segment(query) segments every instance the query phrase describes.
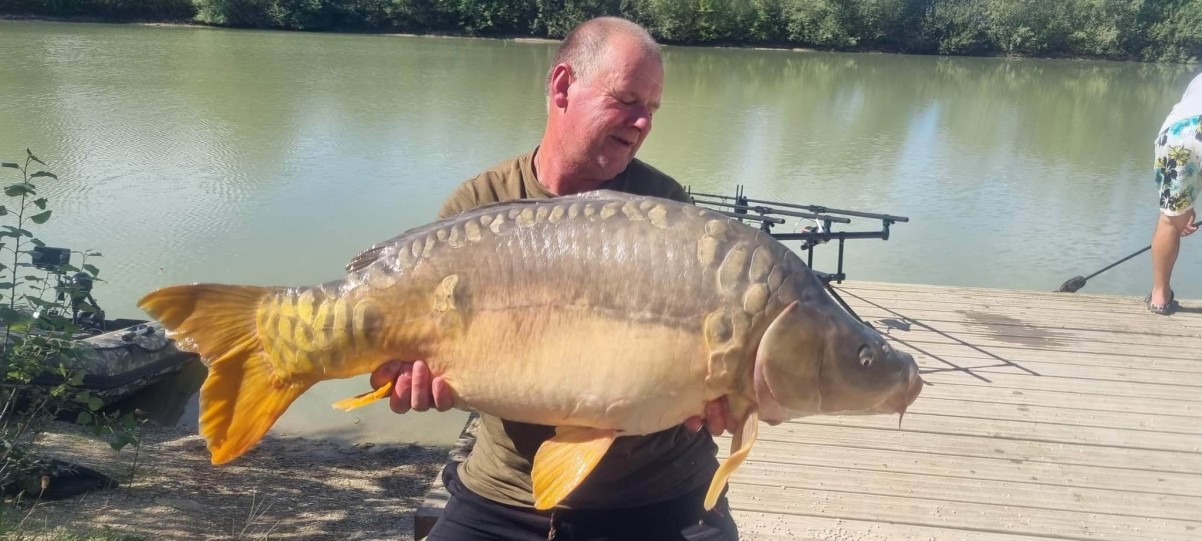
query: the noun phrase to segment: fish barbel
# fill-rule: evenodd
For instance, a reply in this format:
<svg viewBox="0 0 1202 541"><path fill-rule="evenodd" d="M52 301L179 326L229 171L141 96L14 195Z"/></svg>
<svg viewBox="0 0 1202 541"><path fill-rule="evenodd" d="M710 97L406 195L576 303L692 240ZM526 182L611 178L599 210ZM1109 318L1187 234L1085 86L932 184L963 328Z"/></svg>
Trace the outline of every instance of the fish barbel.
<svg viewBox="0 0 1202 541"><path fill-rule="evenodd" d="M878 332L856 320L831 299L816 276L796 254L764 232L702 207L656 198L600 191L546 200L525 200L489 205L412 230L365 250L348 265L345 278L312 287L271 287L207 284L167 286L145 296L138 305L164 326L182 347L199 354L210 369L200 392L200 427L215 465L233 460L253 447L294 400L319 381L368 374L390 359L424 360L450 386L456 408L488 413L508 420L554 426L557 432L536 453L532 474L536 507L544 510L558 504L586 477L617 436L656 433L703 413L706 402L725 396L736 422L730 455L715 474L704 506L711 509L727 479L755 443L758 420L777 422L806 415L904 413L923 387L911 355L893 349ZM348 410L388 396L390 384L335 405Z"/></svg>

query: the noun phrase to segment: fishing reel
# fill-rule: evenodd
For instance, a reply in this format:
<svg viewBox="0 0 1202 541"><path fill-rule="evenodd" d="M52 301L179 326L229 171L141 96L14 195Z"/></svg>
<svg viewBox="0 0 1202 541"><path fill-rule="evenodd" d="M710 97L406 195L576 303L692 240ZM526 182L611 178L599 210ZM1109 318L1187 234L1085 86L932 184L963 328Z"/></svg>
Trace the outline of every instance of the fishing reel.
<svg viewBox="0 0 1202 541"><path fill-rule="evenodd" d="M65 287L59 290L58 300L65 300L69 297L72 314L71 320L84 332L90 334L99 334L104 332L105 313L98 305L92 294L94 283L92 276L84 272L77 272L59 282Z"/></svg>
<svg viewBox="0 0 1202 541"><path fill-rule="evenodd" d="M793 232L802 237L800 249L804 251L808 251L817 246L828 242L829 238L827 234L829 230L829 224L824 225L824 223L816 219L812 219L813 225L800 226L804 221L798 221L799 228Z"/></svg>
<svg viewBox="0 0 1202 541"><path fill-rule="evenodd" d="M105 314L92 295L94 287L94 279L90 274L81 271L69 274L63 270L70 264L70 249L38 246L31 251L32 265L36 268L47 271L56 277L56 300L61 303L67 302L70 308L69 321L85 334L93 335L103 333L105 325ZM34 319L42 319L47 316L59 319L68 319L65 306L45 307L38 307L33 314Z"/></svg>

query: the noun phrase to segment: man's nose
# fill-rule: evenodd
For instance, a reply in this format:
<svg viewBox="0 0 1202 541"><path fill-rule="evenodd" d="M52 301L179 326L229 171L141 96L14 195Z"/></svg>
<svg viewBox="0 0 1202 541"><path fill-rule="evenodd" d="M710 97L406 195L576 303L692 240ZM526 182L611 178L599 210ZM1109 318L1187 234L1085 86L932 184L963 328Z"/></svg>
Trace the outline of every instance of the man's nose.
<svg viewBox="0 0 1202 541"><path fill-rule="evenodd" d="M641 105L639 105L632 108L631 117L631 122L634 127L644 133L648 132L650 130L652 122L652 114L649 107Z"/></svg>

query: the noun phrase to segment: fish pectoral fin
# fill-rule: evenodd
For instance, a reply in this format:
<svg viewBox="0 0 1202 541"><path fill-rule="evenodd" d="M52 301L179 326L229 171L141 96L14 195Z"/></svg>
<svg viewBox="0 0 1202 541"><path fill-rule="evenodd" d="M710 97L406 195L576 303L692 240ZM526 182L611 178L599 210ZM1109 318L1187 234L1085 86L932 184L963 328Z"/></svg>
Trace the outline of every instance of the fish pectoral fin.
<svg viewBox="0 0 1202 541"><path fill-rule="evenodd" d="M732 439L730 454L715 473L704 502L704 509L708 511L714 507L731 474L740 466L758 437L758 414L754 411L750 411L744 422L735 432Z"/></svg>
<svg viewBox="0 0 1202 541"><path fill-rule="evenodd" d="M333 408L348 411L361 407L381 399L387 398L393 389L393 382L387 382L386 384L378 388L373 391L362 393L353 397L341 400L333 404Z"/></svg>
<svg viewBox="0 0 1202 541"><path fill-rule="evenodd" d="M616 430L584 427L572 427L562 426L556 428L556 435L543 443L535 455L532 471L533 491L536 508L540 510L550 509L559 503L579 485L595 467L612 444L616 436Z"/></svg>

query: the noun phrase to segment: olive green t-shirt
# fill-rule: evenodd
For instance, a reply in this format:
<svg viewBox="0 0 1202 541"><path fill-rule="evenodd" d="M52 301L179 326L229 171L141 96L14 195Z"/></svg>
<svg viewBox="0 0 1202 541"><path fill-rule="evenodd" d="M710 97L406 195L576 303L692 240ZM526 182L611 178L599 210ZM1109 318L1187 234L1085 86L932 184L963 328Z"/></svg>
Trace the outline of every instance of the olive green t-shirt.
<svg viewBox="0 0 1202 541"><path fill-rule="evenodd" d="M588 478L560 505L575 509L602 509L639 506L667 500L708 484L717 468L716 445L706 429L695 433L679 426L650 435L618 437ZM475 444L467 459L458 467L463 485L479 495L504 504L525 507L533 507L531 473L533 457L542 443L554 435L554 427L514 422L481 413ZM460 185L448 199L439 213L441 219L490 203L521 199L544 199L556 197L536 180L533 164L534 151L501 163ZM600 188L642 195L656 196L687 202L689 198L681 185L671 178L639 160L633 160L625 170Z"/></svg>

